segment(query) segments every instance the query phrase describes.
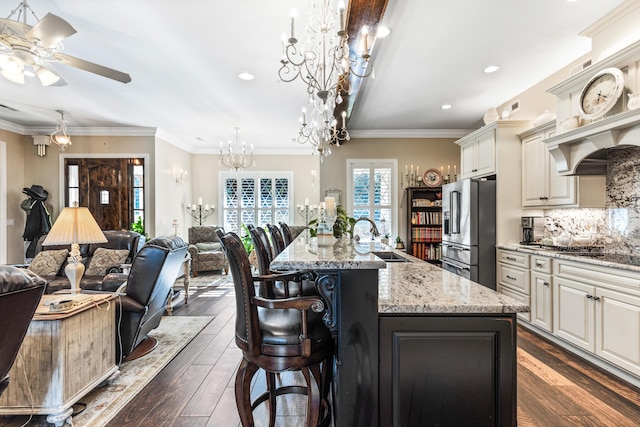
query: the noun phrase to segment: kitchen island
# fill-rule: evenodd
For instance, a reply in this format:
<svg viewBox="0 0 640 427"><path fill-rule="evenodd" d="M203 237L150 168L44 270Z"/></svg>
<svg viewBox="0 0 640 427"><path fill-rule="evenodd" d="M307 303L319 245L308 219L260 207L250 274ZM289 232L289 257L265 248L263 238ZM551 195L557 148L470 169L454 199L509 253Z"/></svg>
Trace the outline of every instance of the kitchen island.
<svg viewBox="0 0 640 427"><path fill-rule="evenodd" d="M472 425L511 426L516 424L516 328L515 313L528 311L527 305L377 242L358 244L340 240L332 246L318 246L314 238L307 244L304 236L300 236L270 264L273 270L303 270L316 272L316 287L326 303L325 322L336 338L337 348L334 383L334 412L337 426L444 425Z"/></svg>

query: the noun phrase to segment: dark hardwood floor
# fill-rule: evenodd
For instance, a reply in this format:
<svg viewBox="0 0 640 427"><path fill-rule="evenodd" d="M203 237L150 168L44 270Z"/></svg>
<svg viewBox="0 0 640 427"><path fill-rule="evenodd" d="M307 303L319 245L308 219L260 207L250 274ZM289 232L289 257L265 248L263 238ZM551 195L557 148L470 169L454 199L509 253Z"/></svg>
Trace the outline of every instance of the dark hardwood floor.
<svg viewBox="0 0 640 427"><path fill-rule="evenodd" d="M198 290L191 298L187 306L178 306L173 315L215 315L214 321L200 333L108 426L238 426L233 388L234 373L241 356L234 342L234 300L232 288L227 288L223 298L215 300ZM518 371L518 425L522 427L573 426L640 426L640 390L614 378L605 372L523 328L519 328ZM299 426L301 419L299 405L293 404L288 407L283 403L289 414L278 419L278 425ZM263 420L256 420L257 425L265 425Z"/></svg>

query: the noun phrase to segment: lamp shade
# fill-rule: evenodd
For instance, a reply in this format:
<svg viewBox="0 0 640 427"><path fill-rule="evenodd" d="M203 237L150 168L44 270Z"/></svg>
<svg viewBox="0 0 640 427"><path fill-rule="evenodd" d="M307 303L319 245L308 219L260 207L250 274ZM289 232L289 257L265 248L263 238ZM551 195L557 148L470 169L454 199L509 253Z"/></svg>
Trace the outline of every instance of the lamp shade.
<svg viewBox="0 0 640 427"><path fill-rule="evenodd" d="M99 226L90 212L87 207L66 207L61 212L44 240L43 245L50 245L69 244L74 243L78 244L97 243L105 243L107 240Z"/></svg>

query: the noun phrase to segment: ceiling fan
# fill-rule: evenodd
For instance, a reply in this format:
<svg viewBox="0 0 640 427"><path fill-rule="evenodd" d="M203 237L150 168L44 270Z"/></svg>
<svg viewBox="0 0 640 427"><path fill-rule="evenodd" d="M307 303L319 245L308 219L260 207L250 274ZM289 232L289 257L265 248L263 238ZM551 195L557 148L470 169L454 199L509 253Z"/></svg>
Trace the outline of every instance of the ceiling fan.
<svg viewBox="0 0 640 427"><path fill-rule="evenodd" d="M124 83L130 82L131 78L128 74L72 56L62 53L62 46L61 41L77 32L68 22L56 15L49 13L39 20L29 5L27 0L22 0L6 19L0 18L0 73L7 79L16 83L25 84L25 75L36 75L43 86L62 86L67 84L53 67L52 63L62 63L111 79ZM27 24L27 14L29 10L38 22L32 26ZM12 19L17 13L17 19Z"/></svg>

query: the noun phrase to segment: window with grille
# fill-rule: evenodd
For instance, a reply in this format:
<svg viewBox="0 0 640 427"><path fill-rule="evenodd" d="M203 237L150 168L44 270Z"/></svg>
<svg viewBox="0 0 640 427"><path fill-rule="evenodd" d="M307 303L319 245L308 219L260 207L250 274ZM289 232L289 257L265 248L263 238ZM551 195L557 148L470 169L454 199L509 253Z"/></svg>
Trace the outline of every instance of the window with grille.
<svg viewBox="0 0 640 427"><path fill-rule="evenodd" d="M264 226L269 223L274 224L281 222L291 223L292 187L293 174L289 172L236 173L232 172L222 172L220 181L222 188L219 193L222 199L219 203L223 210L223 224L225 231L233 231L242 235L241 224L251 224L257 226Z"/></svg>
<svg viewBox="0 0 640 427"><path fill-rule="evenodd" d="M397 160L347 160L348 180L347 211L353 218L367 217L374 221L382 238L386 233L390 236L397 236L397 183L396 176ZM371 238L371 224L365 221L359 221L353 232L364 238Z"/></svg>

